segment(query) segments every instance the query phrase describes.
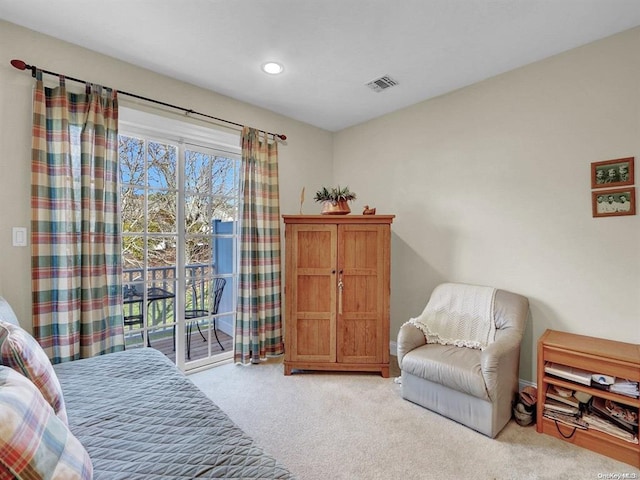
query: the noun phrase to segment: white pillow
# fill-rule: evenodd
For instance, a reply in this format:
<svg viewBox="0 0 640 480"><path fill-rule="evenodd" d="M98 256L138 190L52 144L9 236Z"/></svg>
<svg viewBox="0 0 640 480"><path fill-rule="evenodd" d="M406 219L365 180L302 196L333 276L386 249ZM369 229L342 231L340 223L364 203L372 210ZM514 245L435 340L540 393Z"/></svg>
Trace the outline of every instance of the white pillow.
<svg viewBox="0 0 640 480"><path fill-rule="evenodd" d="M8 323L18 326L20 325L14 311L8 302L4 298L0 296L0 319Z"/></svg>

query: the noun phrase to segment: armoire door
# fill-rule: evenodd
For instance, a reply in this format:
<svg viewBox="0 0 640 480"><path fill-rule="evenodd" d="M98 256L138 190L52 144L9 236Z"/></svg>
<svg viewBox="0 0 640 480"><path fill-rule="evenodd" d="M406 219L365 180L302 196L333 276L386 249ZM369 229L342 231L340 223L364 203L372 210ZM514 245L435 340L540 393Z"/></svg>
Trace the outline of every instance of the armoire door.
<svg viewBox="0 0 640 480"><path fill-rule="evenodd" d="M387 225L346 224L338 226L338 288L337 317L337 362L342 363L380 363L388 361L388 342L389 256L389 229Z"/></svg>
<svg viewBox="0 0 640 480"><path fill-rule="evenodd" d="M286 322L293 322L287 327L286 348L286 359L290 361L307 362L336 362L336 281L337 225L301 225L289 225L286 231L288 248L286 254L287 267L286 290Z"/></svg>

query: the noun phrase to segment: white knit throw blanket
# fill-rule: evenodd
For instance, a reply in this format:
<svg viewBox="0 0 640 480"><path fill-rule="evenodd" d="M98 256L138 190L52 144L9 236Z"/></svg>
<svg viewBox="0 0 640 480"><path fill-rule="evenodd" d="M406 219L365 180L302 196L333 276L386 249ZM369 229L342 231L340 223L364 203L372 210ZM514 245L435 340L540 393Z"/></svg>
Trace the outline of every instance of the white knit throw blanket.
<svg viewBox="0 0 640 480"><path fill-rule="evenodd" d="M428 343L435 343L482 349L494 341L495 337L494 302L496 289L491 287L447 283L440 285L434 290L426 307L419 317L410 319L409 322L418 328L424 333Z"/></svg>

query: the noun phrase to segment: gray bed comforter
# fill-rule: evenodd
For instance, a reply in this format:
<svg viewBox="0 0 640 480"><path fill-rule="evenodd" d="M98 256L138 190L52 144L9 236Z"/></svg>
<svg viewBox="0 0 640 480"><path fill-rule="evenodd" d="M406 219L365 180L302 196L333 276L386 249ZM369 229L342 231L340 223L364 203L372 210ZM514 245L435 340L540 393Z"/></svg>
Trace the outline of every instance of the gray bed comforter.
<svg viewBox="0 0 640 480"><path fill-rule="evenodd" d="M85 447L92 459L95 480L175 479L292 479L293 475L263 450L161 353L146 347L56 365L55 369L62 386L71 430Z"/></svg>

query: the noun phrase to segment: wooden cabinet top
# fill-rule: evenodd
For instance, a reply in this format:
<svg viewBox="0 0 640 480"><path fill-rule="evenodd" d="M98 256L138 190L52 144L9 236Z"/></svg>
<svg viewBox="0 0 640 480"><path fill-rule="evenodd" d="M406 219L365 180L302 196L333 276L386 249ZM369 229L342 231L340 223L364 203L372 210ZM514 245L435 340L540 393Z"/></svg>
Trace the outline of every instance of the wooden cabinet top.
<svg viewBox="0 0 640 480"><path fill-rule="evenodd" d="M384 224L391 224L396 215L354 215L348 214L346 215L282 215L285 224L289 223L306 224Z"/></svg>
<svg viewBox="0 0 640 480"><path fill-rule="evenodd" d="M547 329L538 341L545 347L553 347L565 350L598 357L614 359L628 363L640 365L640 345L575 334Z"/></svg>

